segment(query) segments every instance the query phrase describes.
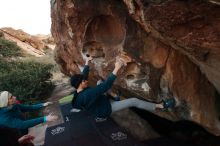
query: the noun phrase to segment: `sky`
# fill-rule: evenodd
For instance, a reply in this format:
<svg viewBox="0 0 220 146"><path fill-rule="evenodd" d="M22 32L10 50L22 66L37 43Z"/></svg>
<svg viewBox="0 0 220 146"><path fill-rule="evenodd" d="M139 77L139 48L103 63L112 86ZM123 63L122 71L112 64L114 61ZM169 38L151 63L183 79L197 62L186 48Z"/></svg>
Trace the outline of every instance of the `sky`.
<svg viewBox="0 0 220 146"><path fill-rule="evenodd" d="M11 27L15 29L21 29L26 32L33 35L38 34L49 34L50 32L51 23L50 12L50 0L0 0L0 28L5 27Z"/></svg>

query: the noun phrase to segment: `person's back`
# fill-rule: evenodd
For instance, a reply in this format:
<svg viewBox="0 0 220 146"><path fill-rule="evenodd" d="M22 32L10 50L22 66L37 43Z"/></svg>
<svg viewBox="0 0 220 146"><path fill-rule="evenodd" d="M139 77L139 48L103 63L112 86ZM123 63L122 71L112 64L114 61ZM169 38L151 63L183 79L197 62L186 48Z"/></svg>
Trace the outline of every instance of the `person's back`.
<svg viewBox="0 0 220 146"><path fill-rule="evenodd" d="M82 109L84 109L88 111L94 115L98 117L106 117L110 115L111 113L111 105L109 100L108 97L103 94L99 95L96 95L95 93L96 89L94 88L88 88L78 93L78 96L73 107L76 108L84 110ZM96 96L98 97L93 97Z"/></svg>
<svg viewBox="0 0 220 146"><path fill-rule="evenodd" d="M111 105L108 97L103 94L107 91L107 90L111 88L113 83L116 78L116 76L112 74L110 74L106 81L100 84L95 87L87 87L80 91L79 93L75 92L74 98L75 98L73 102L72 103L73 107L78 109L85 110L89 111L89 112L98 117L106 117L110 115L112 110L111 109ZM88 67L87 68L88 70Z"/></svg>
<svg viewBox="0 0 220 146"><path fill-rule="evenodd" d="M115 74L111 73L105 81L98 85L94 87L88 87L88 80L89 68L88 64L90 60L92 60L91 56L86 58L86 63L83 70L81 75L79 74L75 75L71 77L71 83L77 90L75 93L72 103L73 108L77 108L82 110L86 110L88 111L95 116L100 117L107 117L111 114L112 110L111 109L111 105L108 97L103 94L108 91L112 86L116 78L116 75L115 75L120 68L122 66L118 65L119 66L115 69L117 70Z"/></svg>

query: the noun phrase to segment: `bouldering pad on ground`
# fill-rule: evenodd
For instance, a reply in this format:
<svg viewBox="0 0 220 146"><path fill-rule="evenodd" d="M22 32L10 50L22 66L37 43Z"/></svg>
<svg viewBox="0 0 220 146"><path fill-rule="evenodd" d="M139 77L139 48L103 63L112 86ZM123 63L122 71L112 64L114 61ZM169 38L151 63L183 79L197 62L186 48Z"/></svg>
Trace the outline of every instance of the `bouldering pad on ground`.
<svg viewBox="0 0 220 146"><path fill-rule="evenodd" d="M61 105L61 110L63 115L64 121L64 123L51 127L48 128L46 132L45 145L46 146L104 146L102 145L109 146L139 146L142 144L140 144L131 136L123 129L116 124L111 118L100 118L92 116L91 114L85 111L83 111L76 113L71 113L69 112L71 108L71 103L67 104Z"/></svg>

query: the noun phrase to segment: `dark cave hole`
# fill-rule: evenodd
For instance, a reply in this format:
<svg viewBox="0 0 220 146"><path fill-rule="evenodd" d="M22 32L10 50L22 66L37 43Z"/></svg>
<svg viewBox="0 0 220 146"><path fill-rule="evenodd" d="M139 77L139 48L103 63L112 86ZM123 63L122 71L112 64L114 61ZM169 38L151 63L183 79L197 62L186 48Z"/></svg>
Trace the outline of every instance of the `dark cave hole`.
<svg viewBox="0 0 220 146"><path fill-rule="evenodd" d="M196 123L191 121L185 120L183 120L175 122L160 117L152 113L141 110L136 108L132 108L133 111L148 122L157 133L161 135L161 137L159 138L149 140L142 142L145 144L155 146L202 146L219 146L220 144L220 136L216 136L208 132L203 127Z"/></svg>
<svg viewBox="0 0 220 146"><path fill-rule="evenodd" d="M108 15L100 15L92 18L88 21L88 23L85 35L85 42L87 42L94 41L99 42L107 46L112 46L120 44L124 39L125 37L125 28L124 30L121 22L116 18L112 16Z"/></svg>
<svg viewBox="0 0 220 146"><path fill-rule="evenodd" d="M93 41L85 43L84 44L82 51L83 53L91 56L94 58L105 57L104 48L103 50L103 45L101 43Z"/></svg>
<svg viewBox="0 0 220 146"><path fill-rule="evenodd" d="M131 80L135 78L135 76L131 74L130 74L126 76L126 80L127 79Z"/></svg>

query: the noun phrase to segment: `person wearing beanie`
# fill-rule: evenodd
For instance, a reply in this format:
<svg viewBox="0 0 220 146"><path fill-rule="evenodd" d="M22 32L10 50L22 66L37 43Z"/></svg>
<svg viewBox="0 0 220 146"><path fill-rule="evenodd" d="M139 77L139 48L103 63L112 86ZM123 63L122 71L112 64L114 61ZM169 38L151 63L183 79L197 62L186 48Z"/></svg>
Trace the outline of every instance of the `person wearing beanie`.
<svg viewBox="0 0 220 146"><path fill-rule="evenodd" d="M104 95L112 86L114 82L117 77L117 74L121 67L126 65L127 63L126 59L122 58L120 58L116 59L115 66L114 70L110 73L108 77L105 81L94 87L89 87L88 85L89 63L92 59L92 57L86 56L86 61L82 74L77 74L72 76L70 80L71 80L71 85L76 89L74 93L74 97L72 100L72 105L73 109L86 110L96 117L105 118L111 115L111 113L127 108L131 107L135 107L149 111L153 112L156 108L163 109L165 104L161 103L157 104L138 99L139 98L129 98L124 100L118 101L112 101L112 103L108 97L109 96ZM169 106L166 107L169 108Z"/></svg>
<svg viewBox="0 0 220 146"><path fill-rule="evenodd" d="M31 135L28 134L23 136L20 136L19 132L20 131L14 128L4 127L0 126L0 138L1 136L0 145L3 146L34 146L34 144L32 142L35 137Z"/></svg>
<svg viewBox="0 0 220 146"><path fill-rule="evenodd" d="M11 94L11 93L7 91L3 91L1 92L0 93L0 126L3 126L12 128L16 128L21 130L25 130L29 128L44 122L49 121L53 121L57 119L57 116L54 116L50 114L47 116L36 118L28 120L25 120L22 115L23 112L27 112L41 109L42 108L51 104L53 103L51 102L49 102L32 105L16 104L16 97Z"/></svg>
<svg viewBox="0 0 220 146"><path fill-rule="evenodd" d="M0 92L0 108L6 107L8 104L8 99L13 95L7 91L2 91L4 92Z"/></svg>

